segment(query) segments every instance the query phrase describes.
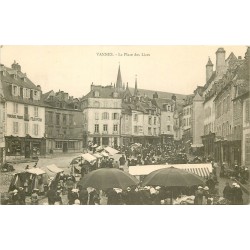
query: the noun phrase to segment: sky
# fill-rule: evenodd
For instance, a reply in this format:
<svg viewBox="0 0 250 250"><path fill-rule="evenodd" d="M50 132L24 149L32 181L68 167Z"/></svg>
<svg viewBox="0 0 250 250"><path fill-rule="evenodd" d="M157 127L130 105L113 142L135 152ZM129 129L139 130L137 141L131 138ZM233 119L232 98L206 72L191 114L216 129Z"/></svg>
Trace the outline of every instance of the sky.
<svg viewBox="0 0 250 250"><path fill-rule="evenodd" d="M137 76L138 88L162 91L183 94L191 94L196 87L205 84L205 66L210 56L215 68L216 60L216 51L219 47L223 47L226 51L226 59L232 51L237 57L240 56L244 57L247 47L245 46L224 46L222 45L214 46L129 46L40 46L36 45L32 46L22 46L5 45L1 50L1 63L8 67L15 61L21 65L23 73L27 73L27 76L37 85L41 85L43 93L51 90L58 91L59 89L64 91L75 97L80 97L88 93L92 82L97 85L110 85L116 81L119 64L121 68L122 79L125 84L128 82L129 87L134 87L136 74ZM103 55L100 53L110 53Z"/></svg>

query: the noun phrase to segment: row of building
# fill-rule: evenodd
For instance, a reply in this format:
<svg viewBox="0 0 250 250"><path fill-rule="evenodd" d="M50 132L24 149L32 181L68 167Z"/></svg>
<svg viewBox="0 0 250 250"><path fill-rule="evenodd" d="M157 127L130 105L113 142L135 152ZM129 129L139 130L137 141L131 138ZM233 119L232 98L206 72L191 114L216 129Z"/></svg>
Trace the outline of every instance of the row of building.
<svg viewBox="0 0 250 250"><path fill-rule="evenodd" d="M250 165L250 111L249 104L250 68L249 64L250 51L248 47L245 58L237 57L232 53L226 58L224 48L219 48L216 52L216 65L209 59L206 66L206 81L202 86L198 86L191 95L183 95L165 92L146 90L138 88L137 78L133 89L123 82L120 67L119 67L116 81L106 86L91 84L89 93L81 98L74 98L63 91L42 93L41 87L34 84L21 70L21 66L15 61L10 68L0 64L0 157L2 161L18 157L28 158L55 152L79 152L91 144L116 146L127 145L135 142L144 143L164 143L175 140L183 144L188 152L201 152L219 162L235 163Z"/></svg>

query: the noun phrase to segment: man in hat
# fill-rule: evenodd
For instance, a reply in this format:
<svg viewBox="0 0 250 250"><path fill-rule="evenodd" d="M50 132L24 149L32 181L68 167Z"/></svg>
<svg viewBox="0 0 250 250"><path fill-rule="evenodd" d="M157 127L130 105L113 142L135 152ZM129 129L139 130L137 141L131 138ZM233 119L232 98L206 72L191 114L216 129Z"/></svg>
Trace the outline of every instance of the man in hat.
<svg viewBox="0 0 250 250"><path fill-rule="evenodd" d="M196 189L195 196L195 203L193 204L198 205L202 205L203 197L203 188L204 187L200 186L199 186L197 191Z"/></svg>
<svg viewBox="0 0 250 250"><path fill-rule="evenodd" d="M81 206L82 205L87 205L88 199L88 192L86 188L84 188L80 187L79 198Z"/></svg>
<svg viewBox="0 0 250 250"><path fill-rule="evenodd" d="M51 190L50 188L47 193L48 201L49 206L50 205L54 205L55 202L56 192L55 190L51 188Z"/></svg>
<svg viewBox="0 0 250 250"><path fill-rule="evenodd" d="M23 187L19 187L18 195L19 197L19 204L21 205L25 205L26 203L25 198L26 200L26 197L25 192Z"/></svg>
<svg viewBox="0 0 250 250"><path fill-rule="evenodd" d="M31 198L31 205L38 205L38 191L40 190L35 188L32 193Z"/></svg>
<svg viewBox="0 0 250 250"><path fill-rule="evenodd" d="M18 190L16 189L14 190L13 190L11 199L12 203L12 205L19 205L19 201Z"/></svg>
<svg viewBox="0 0 250 250"><path fill-rule="evenodd" d="M232 188L230 186L229 182L226 182L226 185L223 190L223 197L229 201L230 202L232 202Z"/></svg>

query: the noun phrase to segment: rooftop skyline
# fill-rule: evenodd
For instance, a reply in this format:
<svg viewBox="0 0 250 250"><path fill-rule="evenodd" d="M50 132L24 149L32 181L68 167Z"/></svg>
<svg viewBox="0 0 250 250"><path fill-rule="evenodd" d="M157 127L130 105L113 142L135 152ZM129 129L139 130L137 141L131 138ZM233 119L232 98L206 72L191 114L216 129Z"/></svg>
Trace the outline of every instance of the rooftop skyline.
<svg viewBox="0 0 250 250"><path fill-rule="evenodd" d="M80 97L87 94L90 90L90 86L92 82L96 85L107 85L114 84L117 79L118 69L120 65L122 83L133 88L135 84L135 79L137 75L137 84L139 89L155 90L180 94L192 94L194 89L198 86L204 86L206 75L205 69L209 56L215 68L216 64L216 52L219 47L223 47L226 52L226 59L232 51L236 56L244 57L247 47L245 46L142 46L41 46L8 46L1 48L1 63L10 68L14 60L21 65L23 73L27 73L27 76L37 85L41 85L43 93L51 90L58 91L59 89L69 93L75 97ZM103 55L100 53L111 53L107 55Z"/></svg>

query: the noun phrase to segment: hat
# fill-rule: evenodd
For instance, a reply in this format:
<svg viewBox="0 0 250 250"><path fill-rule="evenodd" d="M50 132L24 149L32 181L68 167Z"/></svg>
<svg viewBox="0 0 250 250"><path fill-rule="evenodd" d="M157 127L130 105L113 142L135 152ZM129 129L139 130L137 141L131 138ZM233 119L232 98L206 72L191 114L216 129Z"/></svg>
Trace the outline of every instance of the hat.
<svg viewBox="0 0 250 250"><path fill-rule="evenodd" d="M165 200L161 200L160 202L162 206L163 205L165 204Z"/></svg>
<svg viewBox="0 0 250 250"><path fill-rule="evenodd" d="M155 194L156 192L157 191L153 188L150 188L150 194Z"/></svg>
<svg viewBox="0 0 250 250"><path fill-rule="evenodd" d="M157 190L162 189L160 188L162 187L158 186L154 188Z"/></svg>
<svg viewBox="0 0 250 250"><path fill-rule="evenodd" d="M209 190L209 187L205 186L204 189L205 190Z"/></svg>
<svg viewBox="0 0 250 250"><path fill-rule="evenodd" d="M203 189L203 187L199 186L198 189Z"/></svg>
<svg viewBox="0 0 250 250"><path fill-rule="evenodd" d="M19 191L16 189L12 192L17 193Z"/></svg>
<svg viewBox="0 0 250 250"><path fill-rule="evenodd" d="M20 191L21 190L25 189L23 187L19 187Z"/></svg>
<svg viewBox="0 0 250 250"><path fill-rule="evenodd" d="M74 203L76 205L80 205L80 200L78 199L76 199Z"/></svg>
<svg viewBox="0 0 250 250"><path fill-rule="evenodd" d="M118 193L121 193L122 191L122 189L118 188L113 188L114 191Z"/></svg>
<svg viewBox="0 0 250 250"><path fill-rule="evenodd" d="M72 192L78 192L78 189L72 189Z"/></svg>
<svg viewBox="0 0 250 250"><path fill-rule="evenodd" d="M150 190L150 187L149 186L145 186L144 189L149 190Z"/></svg>
<svg viewBox="0 0 250 250"><path fill-rule="evenodd" d="M237 186L237 183L235 181L233 184L232 182L232 186Z"/></svg>
<svg viewBox="0 0 250 250"><path fill-rule="evenodd" d="M129 187L127 187L127 191L131 191L131 188Z"/></svg>

